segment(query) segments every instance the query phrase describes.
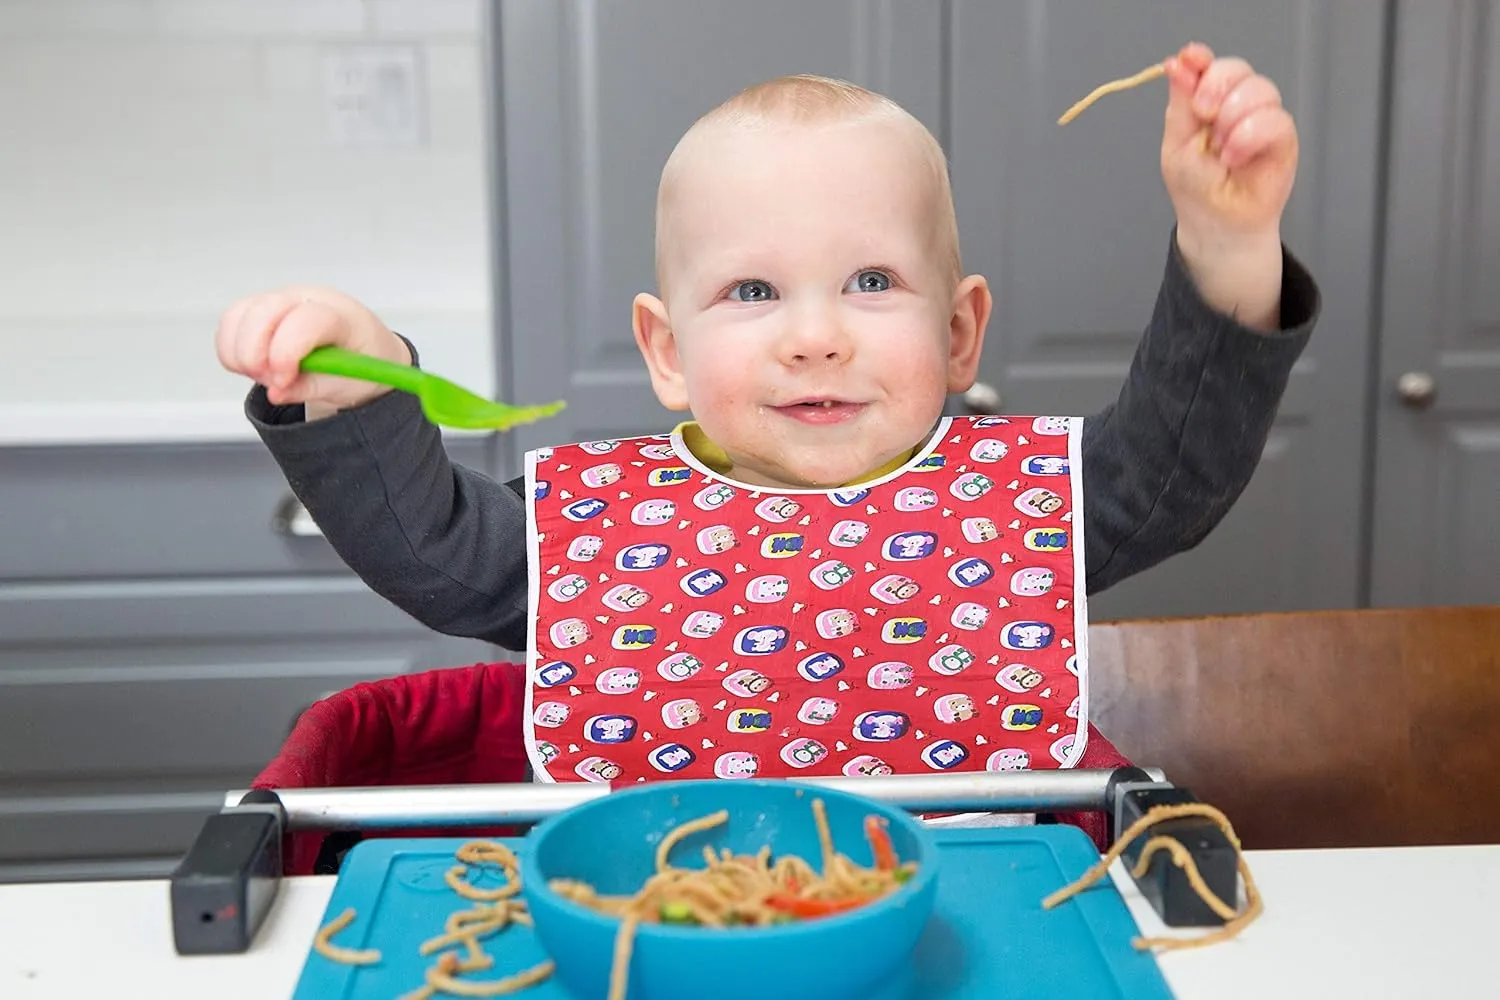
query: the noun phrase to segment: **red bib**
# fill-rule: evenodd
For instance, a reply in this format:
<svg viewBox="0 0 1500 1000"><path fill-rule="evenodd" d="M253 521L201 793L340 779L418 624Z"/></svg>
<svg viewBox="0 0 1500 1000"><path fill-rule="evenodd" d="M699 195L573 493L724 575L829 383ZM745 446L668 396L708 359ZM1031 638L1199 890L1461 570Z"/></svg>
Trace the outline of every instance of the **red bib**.
<svg viewBox="0 0 1500 1000"><path fill-rule="evenodd" d="M527 453L531 609L526 743L538 781L823 776L1068 767L1081 758L1086 731L1086 635L1078 417L942 418L929 442L902 468L858 488L828 491L755 488L716 475L692 456L678 435L590 442Z"/></svg>

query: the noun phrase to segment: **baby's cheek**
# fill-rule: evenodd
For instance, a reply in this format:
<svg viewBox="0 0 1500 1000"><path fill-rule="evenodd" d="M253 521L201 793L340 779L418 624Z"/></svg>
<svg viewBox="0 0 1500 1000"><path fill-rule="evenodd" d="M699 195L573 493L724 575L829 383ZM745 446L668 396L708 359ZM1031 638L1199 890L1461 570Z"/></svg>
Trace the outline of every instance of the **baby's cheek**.
<svg viewBox="0 0 1500 1000"><path fill-rule="evenodd" d="M708 439L734 454L743 455L763 440L769 429L758 415L752 398L737 387L732 388L707 385L699 388L690 388L689 396L693 416Z"/></svg>
<svg viewBox="0 0 1500 1000"><path fill-rule="evenodd" d="M683 355L684 378L695 416L702 422L704 418L734 412L744 406L749 399L753 383L753 372L759 369L744 350L736 350L731 336L719 337L711 350L699 350L695 342ZM695 333L694 342L699 339Z"/></svg>
<svg viewBox="0 0 1500 1000"><path fill-rule="evenodd" d="M940 316L911 318L898 329L891 330L877 340L888 374L898 377L914 398L920 396L944 396L946 387L946 320Z"/></svg>

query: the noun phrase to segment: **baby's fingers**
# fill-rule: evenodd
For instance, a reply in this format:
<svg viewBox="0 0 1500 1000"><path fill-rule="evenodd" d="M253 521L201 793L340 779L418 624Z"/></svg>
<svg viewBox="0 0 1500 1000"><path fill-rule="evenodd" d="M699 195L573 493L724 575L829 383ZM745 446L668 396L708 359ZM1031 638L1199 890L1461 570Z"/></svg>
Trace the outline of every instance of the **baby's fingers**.
<svg viewBox="0 0 1500 1000"><path fill-rule="evenodd" d="M267 386L267 400L275 405L286 405L305 402L323 397L327 389L327 380L333 376L308 373L300 373L284 386Z"/></svg>
<svg viewBox="0 0 1500 1000"><path fill-rule="evenodd" d="M1165 114L1163 141L1164 150L1176 150L1192 139L1200 130L1201 124L1193 108L1193 100L1201 78L1202 70L1195 62L1184 55L1190 47L1185 47L1182 54L1168 59L1162 64L1168 84L1168 101Z"/></svg>
<svg viewBox="0 0 1500 1000"><path fill-rule="evenodd" d="M1236 57L1225 57L1217 60L1203 72L1193 98L1193 109L1200 119L1207 121L1212 119L1217 115L1224 100L1235 87L1254 74L1254 70L1244 59Z"/></svg>
<svg viewBox="0 0 1500 1000"><path fill-rule="evenodd" d="M1290 114L1281 105L1260 107L1243 117L1229 132L1222 145L1220 155L1226 168L1233 170L1268 154L1276 155L1294 149L1297 142L1295 124Z"/></svg>
<svg viewBox="0 0 1500 1000"><path fill-rule="evenodd" d="M268 348L267 367L275 384L290 390L299 381L305 391L308 387L308 377L301 372L300 365L303 358L317 347L338 342L345 320L337 310L320 302L304 299L295 303L293 307L283 315Z"/></svg>
<svg viewBox="0 0 1500 1000"><path fill-rule="evenodd" d="M238 367L237 335L242 318L255 299L248 297L235 301L222 313L215 334L215 349L220 364L228 370L243 374Z"/></svg>
<svg viewBox="0 0 1500 1000"><path fill-rule="evenodd" d="M1227 138L1238 124L1254 112L1267 107L1281 107L1281 96L1279 90L1271 80L1263 76L1253 75L1240 83L1227 94L1220 105L1218 114L1213 123L1213 149L1219 149L1224 146Z"/></svg>
<svg viewBox="0 0 1500 1000"><path fill-rule="evenodd" d="M1195 78L1206 70L1213 62L1215 57L1211 48L1202 42L1190 42L1182 47L1174 58L1168 60L1169 64L1176 64L1191 72Z"/></svg>
<svg viewBox="0 0 1500 1000"><path fill-rule="evenodd" d="M282 320L300 301L295 297L284 293L273 293L255 297L249 301L241 313L232 336L231 350L234 356L234 369L269 386L277 380L269 365L270 345Z"/></svg>

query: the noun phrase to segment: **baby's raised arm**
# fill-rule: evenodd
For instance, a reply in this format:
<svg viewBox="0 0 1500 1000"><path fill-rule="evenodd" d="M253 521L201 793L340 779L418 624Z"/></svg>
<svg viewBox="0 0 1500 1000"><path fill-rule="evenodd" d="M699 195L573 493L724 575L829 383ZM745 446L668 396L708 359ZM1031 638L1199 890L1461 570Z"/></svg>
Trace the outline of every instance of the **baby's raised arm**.
<svg viewBox="0 0 1500 1000"><path fill-rule="evenodd" d="M248 297L225 310L216 337L219 360L228 369L256 380L246 400L246 413L290 485L341 559L372 589L427 626L445 634L483 639L511 650L525 649L527 612L526 517L522 496L480 472L451 462L438 429L425 418L415 397L380 385L299 371L299 363L315 346L332 345L403 364L418 365L415 349L356 300L329 289L294 288Z"/></svg>

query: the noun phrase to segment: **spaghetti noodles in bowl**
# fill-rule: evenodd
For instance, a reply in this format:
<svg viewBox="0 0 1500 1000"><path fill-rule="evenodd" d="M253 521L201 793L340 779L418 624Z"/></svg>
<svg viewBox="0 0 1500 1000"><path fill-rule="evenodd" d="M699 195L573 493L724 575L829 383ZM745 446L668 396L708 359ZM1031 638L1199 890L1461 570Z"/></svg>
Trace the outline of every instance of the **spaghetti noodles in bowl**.
<svg viewBox="0 0 1500 1000"><path fill-rule="evenodd" d="M866 799L813 786L781 781L668 781L617 792L548 820L531 834L521 867L537 935L555 962L557 979L577 998L608 998L616 969L614 996L632 1000L813 1000L881 996L899 981L932 912L937 882L937 853L929 832L904 812ZM674 870L702 871L710 866L704 849L722 861L726 851L741 867L801 873L835 882L805 895L840 900L844 905L807 908L778 920L774 904L709 927L677 921L693 911L663 912L658 907L671 896L657 894L645 919L629 928L619 915L621 898L634 898L658 872L660 847L675 830L682 836L669 844L664 861ZM825 850L844 858L826 872ZM713 907L697 912L713 918Z"/></svg>

